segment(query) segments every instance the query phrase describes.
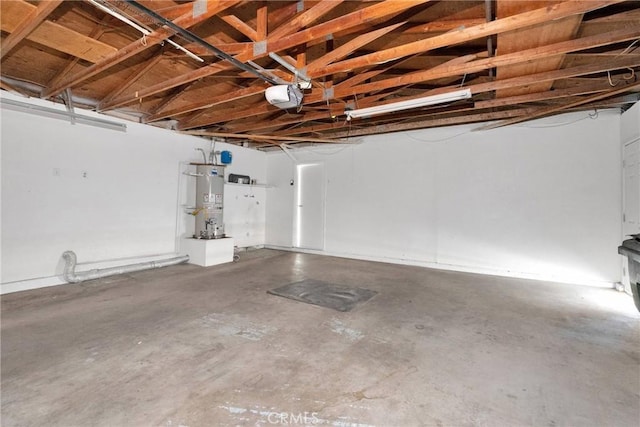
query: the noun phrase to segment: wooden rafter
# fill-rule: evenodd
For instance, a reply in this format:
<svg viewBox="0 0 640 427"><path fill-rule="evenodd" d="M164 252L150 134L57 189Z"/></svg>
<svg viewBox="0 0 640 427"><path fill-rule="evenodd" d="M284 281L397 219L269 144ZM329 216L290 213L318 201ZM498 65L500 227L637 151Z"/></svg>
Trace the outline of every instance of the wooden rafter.
<svg viewBox="0 0 640 427"><path fill-rule="evenodd" d="M606 0L576 1L571 0L555 5L477 25L469 28L459 29L440 35L417 41L404 45L372 53L332 64L310 75L315 78L339 72L345 72L415 54L427 52L436 49L506 32L516 29L546 22L550 20L562 18L600 8L620 2L625 0Z"/></svg>
<svg viewBox="0 0 640 427"><path fill-rule="evenodd" d="M208 136L224 138L241 139L246 139L260 141L270 141L293 142L303 142L326 143L344 143L347 141L341 141L338 139L325 139L301 137L284 137L268 135L239 134L231 133L212 132L204 131L183 131L184 134L199 136Z"/></svg>
<svg viewBox="0 0 640 427"><path fill-rule="evenodd" d="M335 61L343 58L351 54L356 50L396 29L405 24L405 22L401 22L376 30L372 31L357 37L342 45L338 48L334 49L323 56L315 60L306 67L306 73L312 75L329 64Z"/></svg>
<svg viewBox="0 0 640 427"><path fill-rule="evenodd" d="M62 2L62 0L50 0L48 1L41 1L17 26L13 31L3 42L1 48L0 58L3 58L47 18Z"/></svg>
<svg viewBox="0 0 640 427"><path fill-rule="evenodd" d="M82 59L91 62L96 62L116 51L112 46L93 39L57 23L46 20L42 20L25 38L33 42ZM35 12L38 8L22 0L14 0L10 1L0 1L1 29L8 33L14 33L22 21L22 17Z"/></svg>
<svg viewBox="0 0 640 427"><path fill-rule="evenodd" d="M166 118L212 107L227 102L231 102L251 96L263 92L265 88L263 84L258 83L254 85L221 95L198 102L193 103L187 106L183 106L172 110L161 111L144 119L144 123L148 123Z"/></svg>
<svg viewBox="0 0 640 427"><path fill-rule="evenodd" d="M163 58L162 54L152 55L152 57L144 62L133 71L124 85L120 85L117 89L113 90L109 96L101 101L97 109L99 111L105 111L110 109L109 103L118 96L134 84L150 70L158 64Z"/></svg>
<svg viewBox="0 0 640 427"><path fill-rule="evenodd" d="M325 1L321 1L306 11L298 15L290 21L283 24L269 34L269 39L275 39L290 35L300 30L323 16L339 5L343 0L329 0Z"/></svg>
<svg viewBox="0 0 640 427"><path fill-rule="evenodd" d="M261 41L267 39L268 29L268 17L269 19L268 10L268 6L266 1L263 1L257 9L256 14L256 41Z"/></svg>
<svg viewBox="0 0 640 427"><path fill-rule="evenodd" d="M637 83L626 85L620 88L615 88L609 91L587 97L571 102L548 108L537 109L533 112L521 115L517 117L484 127L481 129L492 129L531 120L549 115L561 111L567 110L571 108L601 100L620 94L630 92L636 89L640 89L640 82Z"/></svg>
<svg viewBox="0 0 640 427"><path fill-rule="evenodd" d="M433 68L379 81L352 87L336 88L333 95L339 97L350 94L364 93L441 78L472 73L503 65L516 64L550 56L555 56L574 51L581 50L634 39L640 37L640 25L610 33L596 35L534 48L523 51L472 61L465 61L461 63L444 64ZM309 102L321 101L323 94L318 92L309 98Z"/></svg>
<svg viewBox="0 0 640 427"><path fill-rule="evenodd" d="M238 135L246 142L251 134L251 147L283 143L274 137L296 138L295 145L308 137L331 140L334 136L361 135L483 121L501 121L506 124L545 115L596 108L619 108L638 99L640 93L635 85L640 74L640 2L629 0L435 0L325 0L290 1L240 0L159 1L137 0L239 61L281 83L294 84L309 76L312 80L299 107L284 111L268 103L262 93L269 85L249 71L222 59L215 50L152 20L120 0L105 0L134 20L154 30L154 38L137 39L137 31L87 2L67 2L50 13L54 3L35 0L0 1L0 28L2 32L2 89L40 95L58 102L57 92L70 87L79 99L87 99L76 108L91 108L149 123L170 118L172 128ZM461 87L470 88L472 99L389 113L346 122L344 110L382 105L453 91ZM204 59L202 63L164 43L168 38Z"/></svg>
<svg viewBox="0 0 640 427"><path fill-rule="evenodd" d="M529 114L536 110L533 108L525 108L523 109L509 110L497 112L480 113L476 114L427 120L416 122L381 125L359 129L354 129L326 134L332 138L344 138L393 132L404 131L434 127L449 126L466 123L473 123L497 120Z"/></svg>
<svg viewBox="0 0 640 427"><path fill-rule="evenodd" d="M552 81L572 77L619 69L631 68L640 66L640 57L631 56L629 57L621 57L611 61L559 70L552 71L490 82L469 86L473 94L509 88L524 86L545 81ZM272 111L274 107L262 105L249 109L245 108L216 119L206 118L180 123L179 129L189 129L206 126L230 120L235 120L241 118ZM369 86L363 85L366 89L353 88L344 90L344 95L338 88L334 88L337 97L355 93L364 93L373 89ZM400 85L401 77L391 79L394 84L386 83L376 84L375 89L379 90ZM451 87L427 92L425 95L440 93L453 90ZM322 94L320 94L306 101L310 103L322 101Z"/></svg>
<svg viewBox="0 0 640 427"><path fill-rule="evenodd" d="M43 97L50 97L59 93L68 88L72 87L97 74L102 72L147 49L160 43L172 34L169 29L162 27L145 37L145 41L136 40L123 48L118 50L104 59L81 71L74 75L71 75L55 86L49 87L43 92ZM241 0L231 0L233 1L215 2L207 2L208 6L206 12L196 16L191 12L186 13L173 21L175 24L184 28L188 28L206 20L220 12L238 4Z"/></svg>
<svg viewBox="0 0 640 427"><path fill-rule="evenodd" d="M277 52L300 45L312 40L321 39L339 29L344 29L358 25L364 19L370 20L394 14L430 0L410 0L400 1L387 0L387 1L370 6L340 17L297 32L285 37L279 37L276 31L272 32L268 37L265 50L258 52L250 51L234 56L238 61L245 62L267 56L269 52ZM232 69L231 65L216 63L164 81L138 92L138 96L129 96L119 100L119 105L125 105L141 98L147 97L183 84L227 70Z"/></svg>
<svg viewBox="0 0 640 427"><path fill-rule="evenodd" d="M480 109L501 107L526 103L545 101L570 97L589 94L603 92L609 90L611 85L606 81L601 81L596 83L583 84L579 86L565 89L558 89L535 93L481 101L475 102L475 106Z"/></svg>

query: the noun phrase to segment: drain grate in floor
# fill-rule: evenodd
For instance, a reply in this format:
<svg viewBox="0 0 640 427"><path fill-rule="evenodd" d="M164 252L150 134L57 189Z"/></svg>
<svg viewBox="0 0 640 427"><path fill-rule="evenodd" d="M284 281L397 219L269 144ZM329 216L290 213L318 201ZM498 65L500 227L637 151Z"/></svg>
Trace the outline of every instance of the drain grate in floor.
<svg viewBox="0 0 640 427"><path fill-rule="evenodd" d="M351 311L355 306L372 298L377 292L366 289L354 287L347 287L321 281L312 279L309 279L293 283L267 291L270 294L287 298L302 302L329 308L343 312Z"/></svg>

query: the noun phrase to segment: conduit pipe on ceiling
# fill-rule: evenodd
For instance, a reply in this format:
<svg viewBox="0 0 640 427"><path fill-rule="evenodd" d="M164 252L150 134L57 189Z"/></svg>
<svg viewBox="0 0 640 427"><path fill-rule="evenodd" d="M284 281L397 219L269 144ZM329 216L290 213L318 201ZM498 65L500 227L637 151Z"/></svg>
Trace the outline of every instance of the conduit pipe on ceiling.
<svg viewBox="0 0 640 427"><path fill-rule="evenodd" d="M167 19L157 13L134 0L124 0L126 4L129 4L144 14L150 17L162 25L166 26L190 42L198 44L203 47L214 53L215 56L222 60L226 60L238 68L255 75L262 80L274 85L279 84L276 80L262 74L257 70L251 67L209 43L195 34Z"/></svg>
<svg viewBox="0 0 640 427"><path fill-rule="evenodd" d="M189 261L189 256L187 255L161 260L145 262L117 267L90 270L85 272L75 272L75 268L77 263L77 255L72 251L66 251L61 255L65 261L65 265L63 275L64 280L70 283L79 283L88 280L92 280L120 274L124 274L144 270L164 267L183 263Z"/></svg>

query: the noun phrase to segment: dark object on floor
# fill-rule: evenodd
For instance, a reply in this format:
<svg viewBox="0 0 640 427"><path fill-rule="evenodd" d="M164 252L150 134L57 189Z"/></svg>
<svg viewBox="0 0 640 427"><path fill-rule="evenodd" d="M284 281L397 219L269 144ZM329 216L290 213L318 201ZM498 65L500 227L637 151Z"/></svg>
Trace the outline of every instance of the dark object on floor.
<svg viewBox="0 0 640 427"><path fill-rule="evenodd" d="M629 274L630 285L635 305L640 313L640 234L630 236L633 238L622 242L622 245L618 247L618 253L627 257L627 266Z"/></svg>
<svg viewBox="0 0 640 427"><path fill-rule="evenodd" d="M354 287L347 287L321 281L312 279L307 279L303 281L292 283L266 292L270 294L287 298L302 302L329 308L343 312L347 312L351 310L358 304L366 301L373 297L377 292L366 289Z"/></svg>

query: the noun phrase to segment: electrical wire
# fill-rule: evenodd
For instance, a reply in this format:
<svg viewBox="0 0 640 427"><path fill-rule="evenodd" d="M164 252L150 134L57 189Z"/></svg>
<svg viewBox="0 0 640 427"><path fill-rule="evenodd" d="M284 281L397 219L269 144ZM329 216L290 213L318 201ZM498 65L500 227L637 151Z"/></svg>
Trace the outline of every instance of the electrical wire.
<svg viewBox="0 0 640 427"><path fill-rule="evenodd" d="M552 128L556 127L560 127L569 125L588 119L594 120L598 118L599 113L596 108L593 113L588 113L587 116L571 121L567 122L557 123L546 125L535 126L527 125L517 125L516 127L536 129Z"/></svg>
<svg viewBox="0 0 640 427"><path fill-rule="evenodd" d="M443 138L430 140L431 139L417 138L413 136L408 132L404 132L407 137L413 140L420 142L441 142L446 141L471 133L471 129L466 131L458 134Z"/></svg>
<svg viewBox="0 0 640 427"><path fill-rule="evenodd" d="M609 85L612 87L614 87L624 80L626 81L634 79L635 75L635 70L632 68L626 68L631 71L631 75L628 77L624 76L619 80L615 83L613 83L610 70L607 70L607 74ZM635 39L630 45L617 55L613 59L617 58L622 55L632 52L632 51L636 49L632 47L640 41L640 39Z"/></svg>

